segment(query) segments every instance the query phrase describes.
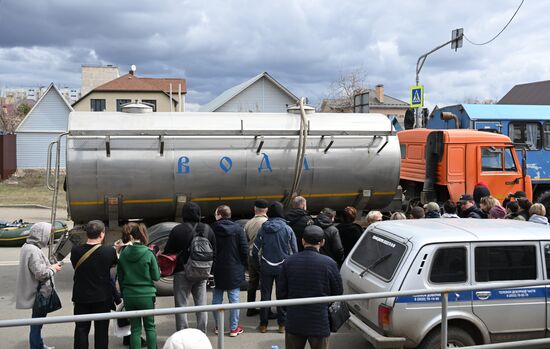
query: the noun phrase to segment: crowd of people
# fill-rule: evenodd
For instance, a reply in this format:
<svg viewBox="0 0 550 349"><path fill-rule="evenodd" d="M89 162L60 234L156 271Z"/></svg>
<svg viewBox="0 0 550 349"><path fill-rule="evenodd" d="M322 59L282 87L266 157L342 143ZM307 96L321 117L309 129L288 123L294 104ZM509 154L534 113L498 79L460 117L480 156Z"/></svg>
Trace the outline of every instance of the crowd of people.
<svg viewBox="0 0 550 349"><path fill-rule="evenodd" d="M370 211L362 225L357 223L357 210L350 206L343 209L339 224L335 224L336 212L326 207L314 216L309 214L305 197L297 196L292 200L290 209L286 212L282 203L257 199L254 204L254 217L243 226L231 220L231 207L222 204L215 209L213 224L203 223L201 209L195 202L187 202L182 209L182 223L175 226L169 234L163 253L177 255L174 270L174 299L177 307L187 307L192 296L195 305L207 305L207 278L213 274L212 304L221 304L226 293L229 303L240 303L240 290L248 270L247 302L254 302L259 289L261 302L271 300L274 285L277 299L284 299L341 295L343 291L339 268L363 233L365 226L384 219L380 211ZM156 254L149 246L147 227L140 223L129 223L123 226L121 239L112 246L104 245L105 227L101 221L94 220L86 225L87 243L72 248L70 260L74 270L73 301L75 315L108 312L123 301L125 310L141 310L154 309L156 292L154 282L161 278ZM541 204L532 204L523 192L511 193L502 203L491 195L488 186L479 183L472 195L464 194L457 203L448 200L441 207L435 202L413 207L406 213L394 212L389 219L394 220L440 218L511 219L528 221L548 225L545 207ZM330 330L327 304L313 304L286 308L278 307L274 313L271 308L247 309L246 316L259 316L259 333L268 333L269 320L276 320L278 333L285 334L286 348L304 348L307 341L312 349L327 348ZM62 269L62 263L51 264L41 250L50 240L51 224L38 222L31 228L27 242L21 250L17 287L17 308L28 309L33 307L37 291L47 295L54 289L53 276ZM157 348L155 321L151 316L129 319L132 334L124 340L132 348L139 348L143 345L150 349ZM94 321L94 348L108 348L108 320ZM91 321L76 322L74 333L74 348L87 348ZM229 337L235 337L243 333L239 309L230 309ZM51 348L42 341L40 325L32 325L29 340L31 349ZM199 311L196 315L197 329L204 335L208 330L208 313ZM175 331L186 331L190 327L186 314L175 314ZM176 334L165 344L165 348L176 348L181 335ZM218 328L219 321L215 312L213 332L217 333L226 329ZM33 310L32 318L44 317L48 314Z"/></svg>

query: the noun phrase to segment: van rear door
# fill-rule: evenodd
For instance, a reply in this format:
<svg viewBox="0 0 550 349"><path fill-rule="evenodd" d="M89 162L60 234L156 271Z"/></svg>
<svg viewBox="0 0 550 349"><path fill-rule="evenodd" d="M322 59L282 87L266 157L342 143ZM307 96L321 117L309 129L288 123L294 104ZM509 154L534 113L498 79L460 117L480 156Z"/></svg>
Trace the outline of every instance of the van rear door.
<svg viewBox="0 0 550 349"><path fill-rule="evenodd" d="M472 292L473 313L483 321L490 333L492 341L512 340L543 337L546 329L546 288L542 286L500 289L491 289L491 284L495 282L542 280L542 258L540 252L540 242L527 241L523 242L486 242L472 244L473 272L476 286L487 288Z"/></svg>
<svg viewBox="0 0 550 349"><path fill-rule="evenodd" d="M392 234L374 228L365 233L353 249L342 270L342 276L345 281L344 285L345 293L351 294L383 292L395 290L399 287L400 281L396 286L395 277L402 262L406 257L408 248L405 240ZM370 300L348 302L350 310L373 328L378 328L378 306L387 299L374 299Z"/></svg>

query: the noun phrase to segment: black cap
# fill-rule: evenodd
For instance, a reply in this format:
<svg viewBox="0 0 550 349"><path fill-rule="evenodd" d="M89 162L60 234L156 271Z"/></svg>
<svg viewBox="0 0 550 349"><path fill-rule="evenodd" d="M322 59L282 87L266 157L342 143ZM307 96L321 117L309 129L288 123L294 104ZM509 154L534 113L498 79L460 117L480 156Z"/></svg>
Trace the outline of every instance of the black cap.
<svg viewBox="0 0 550 349"><path fill-rule="evenodd" d="M523 191L516 191L513 196L516 198L526 198L527 196L525 192Z"/></svg>
<svg viewBox="0 0 550 349"><path fill-rule="evenodd" d="M305 241L310 244L317 244L323 240L324 238L324 233L322 228L316 225L309 225L311 226L307 226L304 230L303 236L302 236Z"/></svg>
<svg viewBox="0 0 550 349"><path fill-rule="evenodd" d="M268 202L266 200L262 199L257 199L256 201L255 199L254 205L256 208L260 208L263 209L268 208Z"/></svg>
<svg viewBox="0 0 550 349"><path fill-rule="evenodd" d="M268 213L268 217L271 218L279 217L281 218L285 218L284 215L284 207L282 203L275 201L277 202L272 202L269 206Z"/></svg>
<svg viewBox="0 0 550 349"><path fill-rule="evenodd" d="M468 194L464 194L460 197L459 202L475 201L474 200L474 199L472 195Z"/></svg>

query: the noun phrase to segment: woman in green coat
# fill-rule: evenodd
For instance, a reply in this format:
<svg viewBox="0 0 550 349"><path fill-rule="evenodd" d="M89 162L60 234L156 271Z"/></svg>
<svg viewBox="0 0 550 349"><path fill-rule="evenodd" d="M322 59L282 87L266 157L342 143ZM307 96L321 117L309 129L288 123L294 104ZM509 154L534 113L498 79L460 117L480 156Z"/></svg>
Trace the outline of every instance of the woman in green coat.
<svg viewBox="0 0 550 349"><path fill-rule="evenodd" d="M154 309L156 290L154 282L160 280L160 273L156 258L153 252L147 247L148 241L147 228L143 224L129 223L123 226L123 234L128 232L132 240L132 244L125 247L120 256L117 268L117 272L122 295L126 310L143 310ZM141 318L130 318L131 332L130 348L141 348L141 340L142 322L145 329L147 346L148 349L157 349L156 336L156 329L153 315Z"/></svg>

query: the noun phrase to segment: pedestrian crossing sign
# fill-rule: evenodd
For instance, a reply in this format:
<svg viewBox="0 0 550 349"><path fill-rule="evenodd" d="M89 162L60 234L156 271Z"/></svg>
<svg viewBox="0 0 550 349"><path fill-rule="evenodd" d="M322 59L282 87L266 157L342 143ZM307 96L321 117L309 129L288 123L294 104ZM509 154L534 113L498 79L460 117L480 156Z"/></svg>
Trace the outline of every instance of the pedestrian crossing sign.
<svg viewBox="0 0 550 349"><path fill-rule="evenodd" d="M419 108L423 107L424 101L423 88L422 84L418 86L414 86L410 88L410 107L415 108Z"/></svg>

